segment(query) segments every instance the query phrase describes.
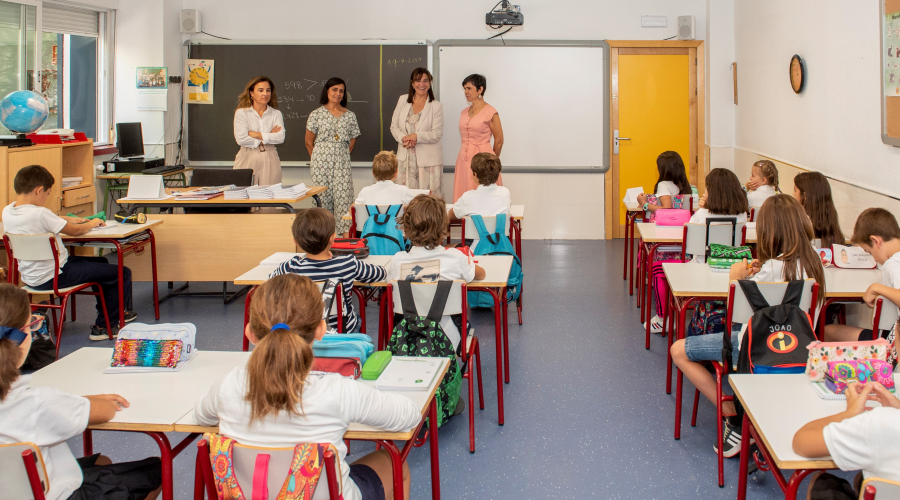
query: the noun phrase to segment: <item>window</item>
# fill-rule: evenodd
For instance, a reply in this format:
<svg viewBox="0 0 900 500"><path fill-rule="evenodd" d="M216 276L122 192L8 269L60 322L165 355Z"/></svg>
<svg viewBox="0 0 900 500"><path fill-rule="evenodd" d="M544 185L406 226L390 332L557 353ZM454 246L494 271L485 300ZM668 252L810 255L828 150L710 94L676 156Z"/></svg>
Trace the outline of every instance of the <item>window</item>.
<svg viewBox="0 0 900 500"><path fill-rule="evenodd" d="M65 128L81 132L99 144L108 143L112 105L111 80L114 12L98 11L45 1L30 0L0 1L0 96L21 89L35 90L43 95L50 105L50 114L42 129ZM0 127L0 134L9 134L7 130ZM40 70L35 77L35 66Z"/></svg>

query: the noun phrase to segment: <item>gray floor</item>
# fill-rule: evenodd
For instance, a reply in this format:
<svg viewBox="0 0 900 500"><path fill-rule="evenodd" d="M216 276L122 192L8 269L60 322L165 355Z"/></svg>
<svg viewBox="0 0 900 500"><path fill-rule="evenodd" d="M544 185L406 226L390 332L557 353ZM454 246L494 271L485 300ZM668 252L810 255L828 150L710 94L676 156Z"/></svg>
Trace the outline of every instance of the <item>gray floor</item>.
<svg viewBox="0 0 900 500"><path fill-rule="evenodd" d="M703 401L696 429L689 426L689 413L684 417L681 441L673 440L674 396L664 394L665 339L654 336L651 350L645 350L638 312L622 278L622 240L607 241L524 241L526 286L524 325L516 325L514 310L510 312L511 383L505 386L506 424L498 427L497 418L493 313L485 310L473 311L472 319L482 346L486 410L476 412L476 454L469 454L467 419L460 417L449 422L440 432L442 495L450 499L640 498L736 498L738 460L726 460L726 487L721 489L716 485L715 412L711 403ZM161 322L194 322L198 327L198 348L208 350L239 350L243 309L242 299L224 307L220 298L180 298L167 301L161 307ZM153 440L139 433L95 432L94 447L117 461L138 459L158 453ZM111 342L90 342L86 335L94 305L87 300L79 300L79 322L69 326L61 348L63 355L83 346L111 346ZM430 498L430 466L427 446L411 453L412 499ZM176 499L192 497L194 447L190 447L175 460ZM149 284L137 283L133 295L140 321L152 321L152 303ZM759 482L750 479L748 499L782 498L775 480L770 476ZM353 443L351 460L374 449L366 443ZM191 289L219 291L221 283L192 284ZM377 310L371 306L368 311L372 332ZM688 410L693 388L687 383L685 405ZM68 443L80 455L81 437ZM174 444L181 436L171 435Z"/></svg>

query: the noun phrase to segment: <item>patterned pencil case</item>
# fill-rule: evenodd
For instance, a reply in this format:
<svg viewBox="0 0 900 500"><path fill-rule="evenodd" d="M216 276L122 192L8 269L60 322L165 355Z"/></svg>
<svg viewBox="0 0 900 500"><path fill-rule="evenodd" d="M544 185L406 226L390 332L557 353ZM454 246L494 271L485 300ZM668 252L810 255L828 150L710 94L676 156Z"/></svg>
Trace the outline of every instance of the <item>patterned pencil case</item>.
<svg viewBox="0 0 900 500"><path fill-rule="evenodd" d="M856 382L862 384L869 382L879 382L891 392L895 392L895 388L892 373L892 365L886 361L870 359L860 360L834 361L828 363L828 370L825 377L825 383L827 388L836 394L843 394L849 383Z"/></svg>
<svg viewBox="0 0 900 500"><path fill-rule="evenodd" d="M116 342L110 367L152 367L175 368L180 358L182 349L182 341L178 340L121 339Z"/></svg>

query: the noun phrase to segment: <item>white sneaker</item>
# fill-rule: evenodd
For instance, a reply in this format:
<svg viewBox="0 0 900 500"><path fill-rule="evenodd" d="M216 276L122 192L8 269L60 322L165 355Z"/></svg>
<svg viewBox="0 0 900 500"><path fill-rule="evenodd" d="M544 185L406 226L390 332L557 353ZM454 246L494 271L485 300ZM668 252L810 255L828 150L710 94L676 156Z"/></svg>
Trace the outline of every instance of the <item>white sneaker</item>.
<svg viewBox="0 0 900 500"><path fill-rule="evenodd" d="M653 333L661 333L663 325L662 319L658 315L654 315L651 319L650 332ZM646 330L646 321L642 325Z"/></svg>

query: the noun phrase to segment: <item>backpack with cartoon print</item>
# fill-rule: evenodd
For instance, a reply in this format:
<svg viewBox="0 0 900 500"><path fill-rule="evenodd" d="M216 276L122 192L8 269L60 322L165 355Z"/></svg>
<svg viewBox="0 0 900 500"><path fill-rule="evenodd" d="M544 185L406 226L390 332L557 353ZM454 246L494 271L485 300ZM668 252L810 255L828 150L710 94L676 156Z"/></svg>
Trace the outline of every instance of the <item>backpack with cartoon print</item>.
<svg viewBox="0 0 900 500"><path fill-rule="evenodd" d="M387 349L395 356L447 357L450 361L450 366L439 386L437 394L438 424L443 425L453 414L460 396L461 384L461 376L456 357L456 351L440 325L441 318L452 286L452 281L442 280L438 282L434 299L426 317L419 316L416 310L410 280L397 281L403 312L403 319L396 325L388 342Z"/></svg>

